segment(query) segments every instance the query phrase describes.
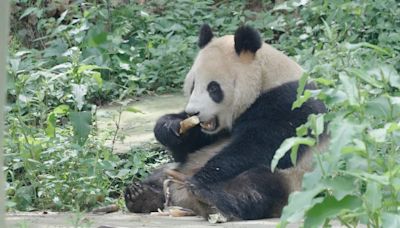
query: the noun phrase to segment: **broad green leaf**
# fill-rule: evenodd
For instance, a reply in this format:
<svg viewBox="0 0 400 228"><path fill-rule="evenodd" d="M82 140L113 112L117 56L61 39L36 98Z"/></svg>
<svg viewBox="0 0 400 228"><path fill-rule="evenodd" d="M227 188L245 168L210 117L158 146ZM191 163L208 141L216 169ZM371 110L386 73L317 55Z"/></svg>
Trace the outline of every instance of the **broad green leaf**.
<svg viewBox="0 0 400 228"><path fill-rule="evenodd" d="M309 79L309 74L307 73L303 73L298 83L299 83L297 90L297 98L298 100L303 93L305 88L305 87L307 83L308 77Z"/></svg>
<svg viewBox="0 0 400 228"><path fill-rule="evenodd" d="M100 72L93 72L91 73L93 80L94 78L100 88L101 86L102 88L103 82Z"/></svg>
<svg viewBox="0 0 400 228"><path fill-rule="evenodd" d="M400 227L400 214L389 213L387 212L382 214L382 227L387 228L396 228Z"/></svg>
<svg viewBox="0 0 400 228"><path fill-rule="evenodd" d="M300 221L304 216L305 212L314 205L322 201L322 198L318 198L314 199L316 196L322 192L324 188L320 185L318 185L313 188L307 191L299 192L294 192L290 194L288 202L290 202L284 208L282 212L281 219L281 223L284 224L296 222Z"/></svg>
<svg viewBox="0 0 400 228"><path fill-rule="evenodd" d="M372 49L381 54L389 55L392 54L388 51L376 45L371 44L371 43L366 42L363 42L354 44L348 43L346 43L345 46L347 49L352 50L358 49L362 47L367 48L368 48Z"/></svg>
<svg viewBox="0 0 400 228"><path fill-rule="evenodd" d="M123 169L119 170L119 171L115 177L119 178L123 178L124 177L128 174L130 173L130 169Z"/></svg>
<svg viewBox="0 0 400 228"><path fill-rule="evenodd" d="M337 156L338 156L343 148L350 143L357 134L360 134L364 126L353 123L346 119L342 119L342 117L338 117L332 121L329 126L331 138L330 145L330 151L331 151Z"/></svg>
<svg viewBox="0 0 400 228"><path fill-rule="evenodd" d="M47 123L46 134L50 137L55 137L56 118L55 114L56 113L52 112L48 115L47 119Z"/></svg>
<svg viewBox="0 0 400 228"><path fill-rule="evenodd" d="M372 77L367 73L361 70L357 69L348 69L347 72L356 76L362 80L373 86L377 88L382 88L384 87L382 83L381 82L376 80L374 77Z"/></svg>
<svg viewBox="0 0 400 228"><path fill-rule="evenodd" d="M293 103L292 107L292 111L293 110L302 106L307 100L311 98L312 94L311 91L307 90L305 90L304 93L305 94L301 96Z"/></svg>
<svg viewBox="0 0 400 228"><path fill-rule="evenodd" d="M276 152L271 163L271 170L274 171L279 161L291 148L295 146L302 145L312 146L315 144L315 140L311 138L307 137L294 137L286 139L285 139L281 145Z"/></svg>
<svg viewBox="0 0 400 228"><path fill-rule="evenodd" d="M376 174L372 174L364 172L353 172L347 171L346 174L351 175L353 176L361 179L368 182L371 181L373 181L383 185L389 185L389 180L388 176Z"/></svg>
<svg viewBox="0 0 400 228"><path fill-rule="evenodd" d="M376 142L379 143L384 143L386 140L387 133L387 129L383 128L379 128L381 129L373 129L368 131L369 136Z"/></svg>
<svg viewBox="0 0 400 228"><path fill-rule="evenodd" d="M323 23L325 28L324 30L325 34L329 39L330 40L334 39L333 38L333 34L332 31L330 27L327 23L322 17L321 19Z"/></svg>
<svg viewBox="0 0 400 228"><path fill-rule="evenodd" d="M21 19L31 14L35 14L39 19L41 17L43 10L36 7L30 7L26 9L19 18L20 19Z"/></svg>
<svg viewBox="0 0 400 228"><path fill-rule="evenodd" d="M320 77L322 78L317 78L313 80L315 82L321 85L328 86L334 85L336 83L332 80L331 80L324 78Z"/></svg>
<svg viewBox="0 0 400 228"><path fill-rule="evenodd" d="M313 206L311 209L307 211L306 216L304 223L304 227L310 228L319 227L324 224L325 220L334 218L342 213L346 211L350 211L354 210L358 208L362 205L362 200L355 196L348 195L341 200L337 200L332 196L326 196L323 201Z"/></svg>
<svg viewBox="0 0 400 228"><path fill-rule="evenodd" d="M374 211L378 210L381 207L382 203L382 193L380 188L376 182L371 181L367 183L367 189L364 195L364 201L366 204L369 210Z"/></svg>
<svg viewBox="0 0 400 228"><path fill-rule="evenodd" d="M86 71L89 71L97 69L103 69L102 67L95 65L80 65L77 71L79 74Z"/></svg>
<svg viewBox="0 0 400 228"><path fill-rule="evenodd" d="M84 85L73 84L72 87L72 93L77 106L78 110L81 110L83 108L84 102L84 98L87 93L87 87L88 86Z"/></svg>
<svg viewBox="0 0 400 228"><path fill-rule="evenodd" d="M60 24L65 18L68 12L68 10L65 10L60 16L57 20L57 24Z"/></svg>
<svg viewBox="0 0 400 228"><path fill-rule="evenodd" d="M89 32L88 34L89 39L88 40L88 46L91 47L97 47L102 44L104 44L107 40L107 33L105 32Z"/></svg>
<svg viewBox="0 0 400 228"><path fill-rule="evenodd" d="M388 98L383 96L380 96L380 97L368 102L365 107L368 114L373 116L376 118L387 120L391 117L391 107L390 102Z"/></svg>
<svg viewBox="0 0 400 228"><path fill-rule="evenodd" d="M322 181L336 199L337 200L342 200L346 195L350 195L354 193L355 183L355 179L354 177L342 176L334 176L336 177L322 179Z"/></svg>
<svg viewBox="0 0 400 228"><path fill-rule="evenodd" d="M324 132L324 116L323 114L319 114L317 115L313 114L309 116L309 120L311 121L311 128L315 137L317 137Z"/></svg>
<svg viewBox="0 0 400 228"><path fill-rule="evenodd" d="M305 136L308 132L308 125L306 124L304 124L302 125L297 128L296 129L296 135L299 137Z"/></svg>
<svg viewBox="0 0 400 228"><path fill-rule="evenodd" d="M79 143L77 144L83 145L86 141L89 135L91 128L92 121L92 117L91 112L87 111L83 112L70 112L70 117L71 123L73 127L74 133L74 139Z"/></svg>
<svg viewBox="0 0 400 228"><path fill-rule="evenodd" d="M357 83L355 79L353 78L348 77L346 74L340 72L339 77L344 87L344 90L347 95L348 100L350 105L358 105L359 98L358 94Z"/></svg>
<svg viewBox="0 0 400 228"><path fill-rule="evenodd" d="M390 52L376 45L370 44L372 43L364 42L362 44L363 47L366 47L374 50L379 53L388 55L392 54Z"/></svg>
<svg viewBox="0 0 400 228"><path fill-rule="evenodd" d="M69 111L69 106L64 104L62 105L60 105L55 108L53 112L58 115L63 115L68 113Z"/></svg>

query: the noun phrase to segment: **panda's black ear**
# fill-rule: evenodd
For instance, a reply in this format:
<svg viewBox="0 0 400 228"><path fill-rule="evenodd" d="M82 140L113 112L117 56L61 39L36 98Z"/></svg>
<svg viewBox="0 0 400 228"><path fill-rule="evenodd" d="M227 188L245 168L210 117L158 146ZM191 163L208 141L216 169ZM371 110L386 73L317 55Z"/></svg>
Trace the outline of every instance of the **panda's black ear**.
<svg viewBox="0 0 400 228"><path fill-rule="evenodd" d="M251 27L247 26L240 26L236 31L234 37L235 46L235 50L238 55L245 51L249 51L254 54L262 45L261 37L257 31Z"/></svg>
<svg viewBox="0 0 400 228"><path fill-rule="evenodd" d="M200 30L200 31L198 43L198 46L201 48L205 47L211 40L213 38L213 34L211 29L209 25L207 24L203 24Z"/></svg>

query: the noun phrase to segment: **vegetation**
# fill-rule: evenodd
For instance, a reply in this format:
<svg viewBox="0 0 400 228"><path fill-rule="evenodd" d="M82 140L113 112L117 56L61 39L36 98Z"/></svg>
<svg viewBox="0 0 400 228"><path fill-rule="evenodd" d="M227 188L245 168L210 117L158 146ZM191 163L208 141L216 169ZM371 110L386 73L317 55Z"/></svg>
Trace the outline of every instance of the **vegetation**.
<svg viewBox="0 0 400 228"><path fill-rule="evenodd" d="M310 92L299 87L299 98L294 107L312 97L323 100L331 111L327 114L310 117L308 123L298 129L298 137L285 141L275 159L293 147L293 157L299 144L314 144L323 130L328 129L331 140L325 151L316 154L316 169L305 177L302 191L292 195L281 219L281 226L305 218L304 227L328 226L331 219L337 219L347 227L362 223L370 227L397 227L400 222L400 99L400 4L395 0L382 1L364 0L353 1L341 0L288 1L278 4L266 1L154 0L142 3L117 4L124 1L101 0L79 1L66 4L57 1L13 0L12 35L11 33L7 93L8 99L6 123L8 127L6 134L5 162L7 179L8 210L32 210L41 209L64 210L87 210L99 204L106 204L119 199L124 185L132 179L144 176L148 170L167 159L159 148L137 148L124 155L114 154L97 132L95 114L98 106L111 101L120 101L129 97L178 90L195 54L198 29L204 22L210 23L216 34L230 34L241 24L249 24L260 30L265 40L299 61L307 71L301 82L314 81L320 90ZM311 129L314 137L305 138L306 129ZM111 139L117 129L107 129ZM123 106L124 111L136 111Z"/></svg>

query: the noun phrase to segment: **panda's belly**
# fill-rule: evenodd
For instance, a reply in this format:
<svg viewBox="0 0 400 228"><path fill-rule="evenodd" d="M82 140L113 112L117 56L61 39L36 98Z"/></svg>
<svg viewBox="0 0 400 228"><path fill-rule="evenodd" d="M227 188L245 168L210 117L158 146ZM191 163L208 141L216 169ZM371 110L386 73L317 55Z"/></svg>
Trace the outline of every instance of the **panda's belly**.
<svg viewBox="0 0 400 228"><path fill-rule="evenodd" d="M231 141L230 138L224 138L226 139L222 139L217 142L213 144L200 149L188 155L187 159L185 163L179 165L177 169L182 173L189 176L193 176L196 172L200 170L200 168L204 166L210 159L216 155Z"/></svg>

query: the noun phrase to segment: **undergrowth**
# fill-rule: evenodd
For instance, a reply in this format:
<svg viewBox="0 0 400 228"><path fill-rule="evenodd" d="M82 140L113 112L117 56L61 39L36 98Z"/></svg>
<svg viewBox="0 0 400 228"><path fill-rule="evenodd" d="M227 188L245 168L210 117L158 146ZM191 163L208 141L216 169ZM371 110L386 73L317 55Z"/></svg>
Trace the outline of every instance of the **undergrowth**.
<svg viewBox="0 0 400 228"><path fill-rule="evenodd" d="M281 219L281 227L304 218L304 227L328 226L334 218L349 227L361 223L373 227L397 227L400 222L400 165L400 103L399 99L400 81L400 4L397 0L379 1L367 0L351 1L343 0L287 1L280 4L263 1L235 1L149 0L141 4L131 1L122 5L113 0L82 1L60 4L55 1L13 0L13 8L8 64L7 105L5 157L8 210L88 210L94 206L119 201L123 187L134 178L141 178L154 166L167 160L160 148L137 148L124 155L115 154L105 143L119 129L105 129L111 133L100 136L96 127L96 111L98 106L111 101L120 101L129 97L180 90L185 75L195 57L198 29L205 22L210 24L216 35L232 34L239 25L248 24L258 29L265 40L295 59L307 70L301 82L311 81L317 84L319 89L314 91L303 91L301 86L295 107L311 97L325 101L330 113L310 117L309 122L298 130L298 137L285 141L276 159L294 145L294 150L302 142L317 143L318 135L327 129L331 140L326 150L316 153L315 170L305 176L302 191L292 195ZM314 137L304 139L308 128L312 130ZM137 111L128 108L124 111Z"/></svg>

